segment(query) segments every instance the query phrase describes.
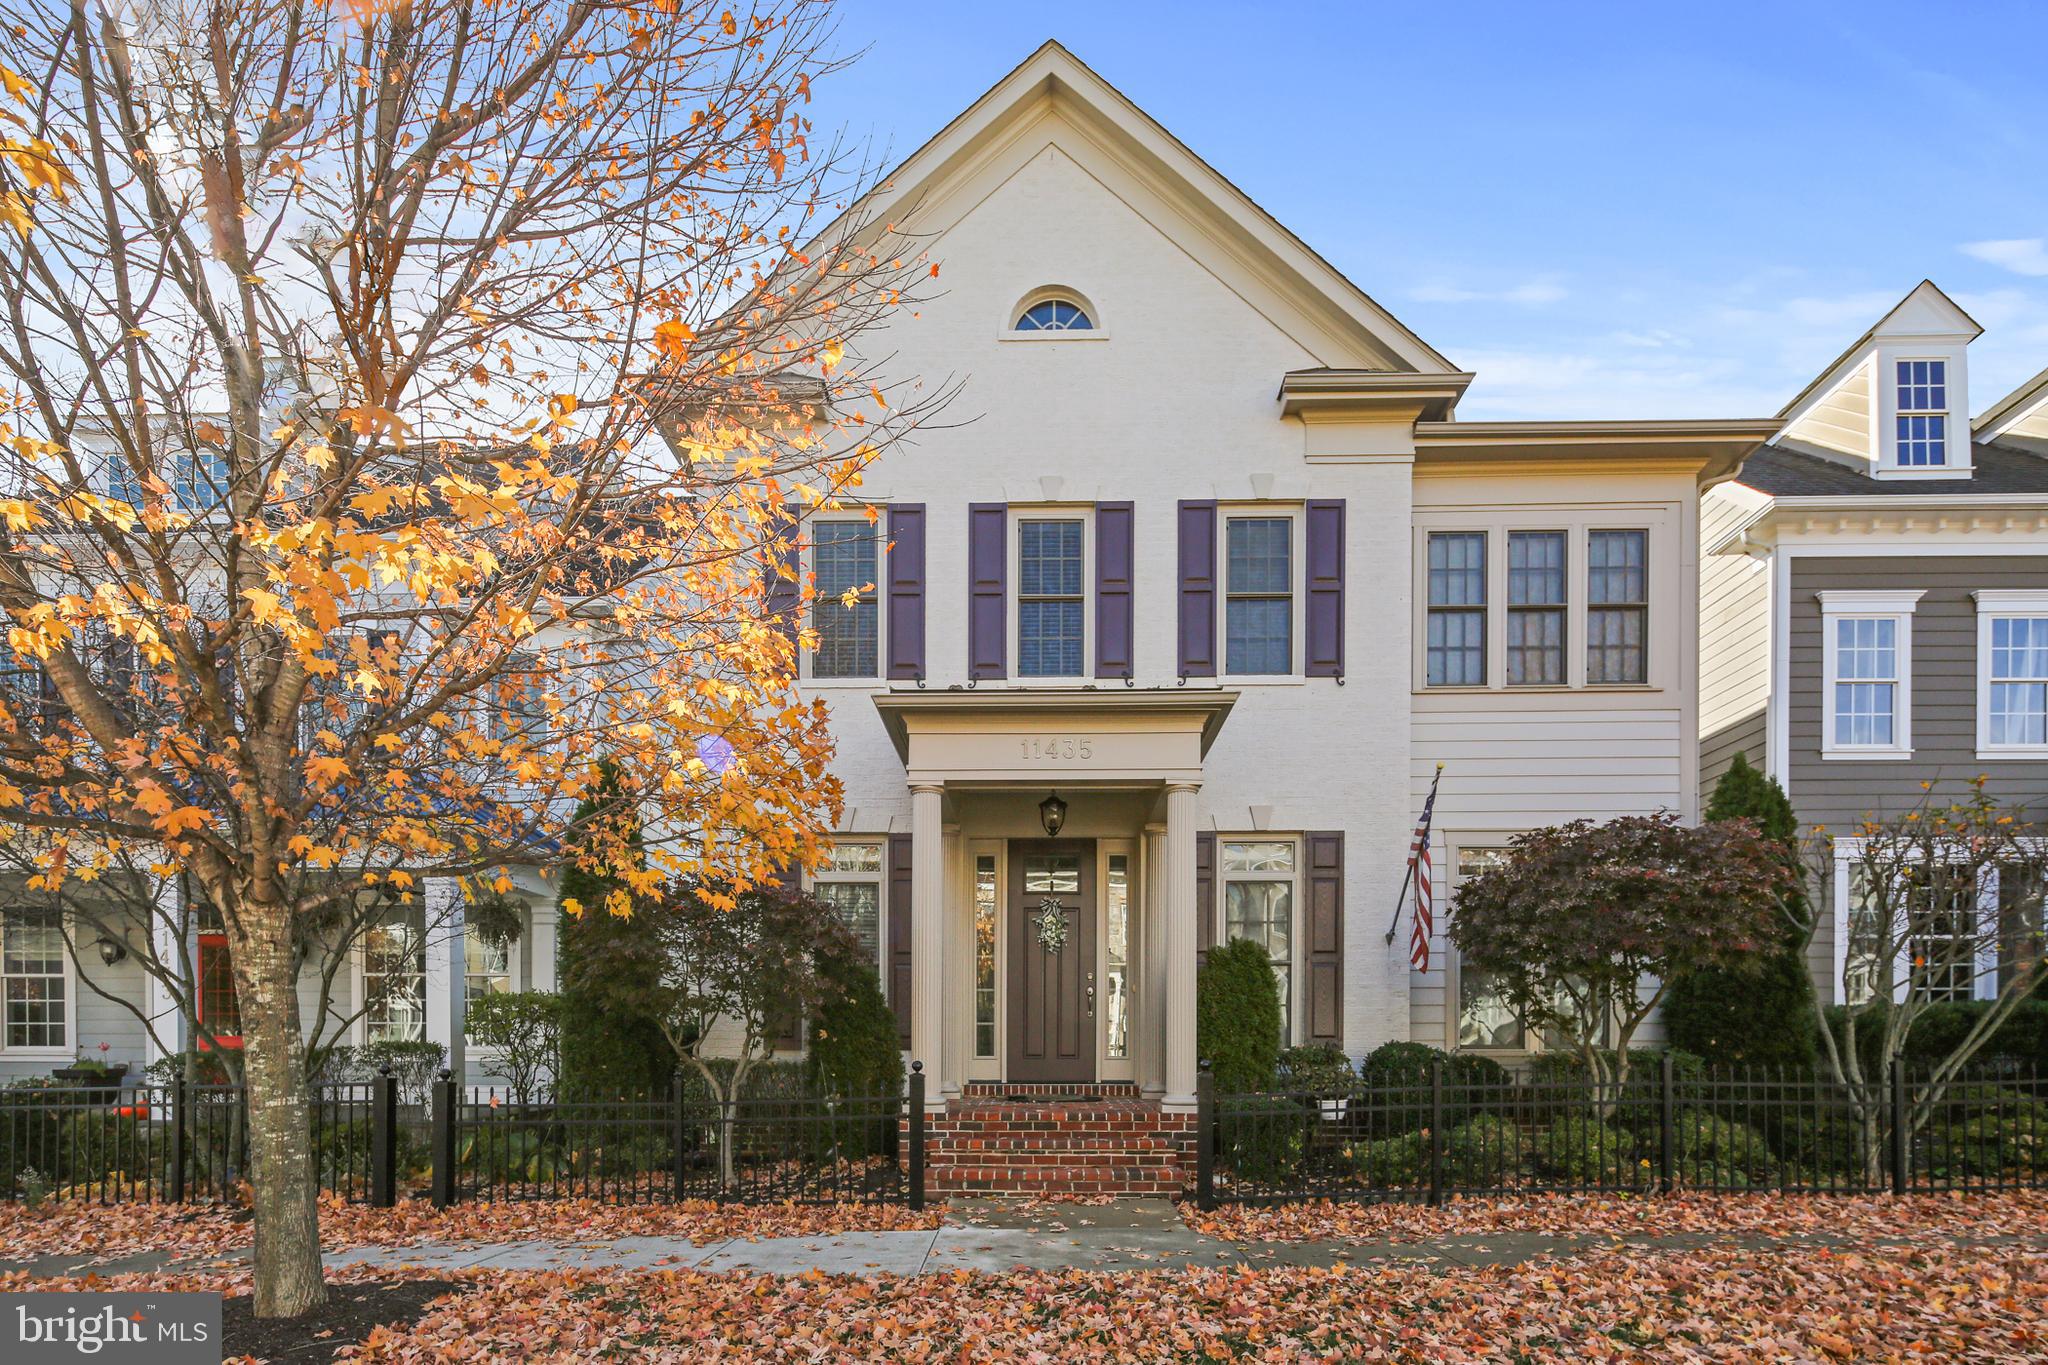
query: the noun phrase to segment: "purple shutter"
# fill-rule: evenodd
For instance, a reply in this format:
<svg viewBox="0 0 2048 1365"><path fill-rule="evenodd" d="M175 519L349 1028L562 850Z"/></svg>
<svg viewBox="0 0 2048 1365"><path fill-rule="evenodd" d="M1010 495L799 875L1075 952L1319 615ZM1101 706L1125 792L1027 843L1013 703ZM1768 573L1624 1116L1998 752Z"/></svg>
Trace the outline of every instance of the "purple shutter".
<svg viewBox="0 0 2048 1365"><path fill-rule="evenodd" d="M925 593L926 559L925 508L923 504L891 504L888 509L888 553L886 602L888 659L886 677L890 679L924 680L925 674Z"/></svg>
<svg viewBox="0 0 2048 1365"><path fill-rule="evenodd" d="M1342 959L1344 900L1344 836L1342 832L1311 832L1305 835L1308 871L1306 1043L1313 1044L1342 1044Z"/></svg>
<svg viewBox="0 0 2048 1365"><path fill-rule="evenodd" d="M1133 504L1129 502L1098 503L1095 508L1096 674L1097 678L1132 678L1134 669L1133 646Z"/></svg>
<svg viewBox="0 0 2048 1365"><path fill-rule="evenodd" d="M1306 636L1305 675L1344 678L1344 627L1345 585L1344 565L1345 505L1343 500L1312 500L1306 504Z"/></svg>
<svg viewBox="0 0 2048 1365"><path fill-rule="evenodd" d="M891 834L887 844L888 860L886 903L887 934L886 993L896 1020L900 1046L907 1050L911 1044L912 968L912 837L906 834Z"/></svg>
<svg viewBox="0 0 2048 1365"><path fill-rule="evenodd" d="M1196 837L1197 965L1205 965L1209 949L1214 945L1216 924L1216 879L1215 875L1216 839L1214 833L1198 833Z"/></svg>
<svg viewBox="0 0 2048 1365"><path fill-rule="evenodd" d="M1179 675L1183 677L1214 677L1217 673L1216 629L1216 502L1212 501L1181 501L1178 506L1178 607Z"/></svg>
<svg viewBox="0 0 2048 1365"><path fill-rule="evenodd" d="M971 504L968 566L969 590L969 678L974 679L1001 679L1007 675L1006 626L1007 504Z"/></svg>
<svg viewBox="0 0 2048 1365"><path fill-rule="evenodd" d="M794 642L801 627L801 590L800 523L789 509L780 509L764 523L764 552L765 608L783 634Z"/></svg>

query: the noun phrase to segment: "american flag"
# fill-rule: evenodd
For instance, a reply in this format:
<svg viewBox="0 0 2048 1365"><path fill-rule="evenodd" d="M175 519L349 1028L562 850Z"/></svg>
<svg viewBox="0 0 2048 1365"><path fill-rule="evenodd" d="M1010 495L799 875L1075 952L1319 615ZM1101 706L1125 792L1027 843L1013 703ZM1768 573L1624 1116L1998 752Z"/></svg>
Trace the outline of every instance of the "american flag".
<svg viewBox="0 0 2048 1365"><path fill-rule="evenodd" d="M1413 880L1415 895L1411 935L1411 967L1425 973L1429 970L1433 929L1433 887L1430 844L1430 828L1443 766L1439 764L1420 816L1411 847L1409 870Z"/></svg>

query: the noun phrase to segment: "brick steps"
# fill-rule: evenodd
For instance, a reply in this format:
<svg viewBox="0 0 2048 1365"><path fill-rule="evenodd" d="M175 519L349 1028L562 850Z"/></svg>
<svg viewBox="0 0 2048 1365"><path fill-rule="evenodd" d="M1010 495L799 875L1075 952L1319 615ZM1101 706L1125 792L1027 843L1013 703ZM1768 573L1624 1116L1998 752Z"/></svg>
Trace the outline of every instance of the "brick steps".
<svg viewBox="0 0 2048 1365"><path fill-rule="evenodd" d="M934 1193L985 1194L1017 1193L1049 1197L1092 1195L1175 1196L1183 1192L1192 1163L1193 1115L1162 1113L1157 1103L1119 1094L1026 1101L1014 1095L972 1095L948 1102L946 1111L927 1122L927 1183Z"/></svg>

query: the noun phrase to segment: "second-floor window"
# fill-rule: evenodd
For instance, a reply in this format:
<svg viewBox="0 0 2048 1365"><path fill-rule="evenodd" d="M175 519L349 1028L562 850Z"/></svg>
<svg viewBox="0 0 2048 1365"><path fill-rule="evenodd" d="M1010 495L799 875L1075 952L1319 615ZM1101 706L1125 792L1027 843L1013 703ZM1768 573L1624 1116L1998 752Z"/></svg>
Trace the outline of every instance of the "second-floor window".
<svg viewBox="0 0 2048 1365"><path fill-rule="evenodd" d="M813 614L818 644L812 660L812 676L819 678L874 678L878 672L879 644L879 608L875 588L878 569L877 532L866 520L822 520L814 524L815 592ZM850 593L857 595L849 606L847 598Z"/></svg>
<svg viewBox="0 0 2048 1365"><path fill-rule="evenodd" d="M1486 637L1486 532L1438 532L1428 538L1426 676L1428 686L1484 686L1487 682Z"/></svg>
<svg viewBox="0 0 2048 1365"><path fill-rule="evenodd" d="M1508 686L1562 686L1567 682L1565 637L1567 612L1566 535L1563 531L1509 532L1506 662Z"/></svg>
<svg viewBox="0 0 2048 1365"><path fill-rule="evenodd" d="M1225 671L1232 675L1288 674L1293 670L1292 519L1288 517L1229 517L1226 526L1226 570Z"/></svg>
<svg viewBox="0 0 2048 1365"><path fill-rule="evenodd" d="M1975 593L1978 615L1978 749L1984 757L2048 757L2048 594L2026 590L1991 590Z"/></svg>
<svg viewBox="0 0 2048 1365"><path fill-rule="evenodd" d="M1587 684L1639 684L1648 680L1646 639L1648 610L1647 559L1647 532L1643 530L1592 530L1588 536Z"/></svg>
<svg viewBox="0 0 2048 1365"><path fill-rule="evenodd" d="M1911 614L1921 593L1872 590L1826 590L1819 595L1823 616L1823 753L1839 757L1902 755L1910 750Z"/></svg>
<svg viewBox="0 0 2048 1365"><path fill-rule="evenodd" d="M1083 674L1085 592L1083 534L1084 524L1080 519L1026 519L1018 523L1019 563L1017 607L1018 675L1025 677L1077 677Z"/></svg>
<svg viewBox="0 0 2048 1365"><path fill-rule="evenodd" d="M1946 361L1938 359L1897 360L1896 365L1896 463L1903 468L1941 467L1947 464L1947 402Z"/></svg>

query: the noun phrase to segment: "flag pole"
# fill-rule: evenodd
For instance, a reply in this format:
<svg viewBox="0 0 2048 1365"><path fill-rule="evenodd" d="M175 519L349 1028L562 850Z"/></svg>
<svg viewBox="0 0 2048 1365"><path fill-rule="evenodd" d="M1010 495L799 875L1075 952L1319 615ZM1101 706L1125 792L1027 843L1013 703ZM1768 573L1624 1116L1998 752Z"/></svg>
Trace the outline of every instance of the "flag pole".
<svg viewBox="0 0 2048 1365"><path fill-rule="evenodd" d="M1385 944L1391 946L1397 933L1402 908L1405 903L1415 870L1416 850L1412 847L1388 931L1385 935ZM1429 797L1425 804L1425 809L1431 806L1438 788L1445 765L1440 761L1436 763Z"/></svg>

